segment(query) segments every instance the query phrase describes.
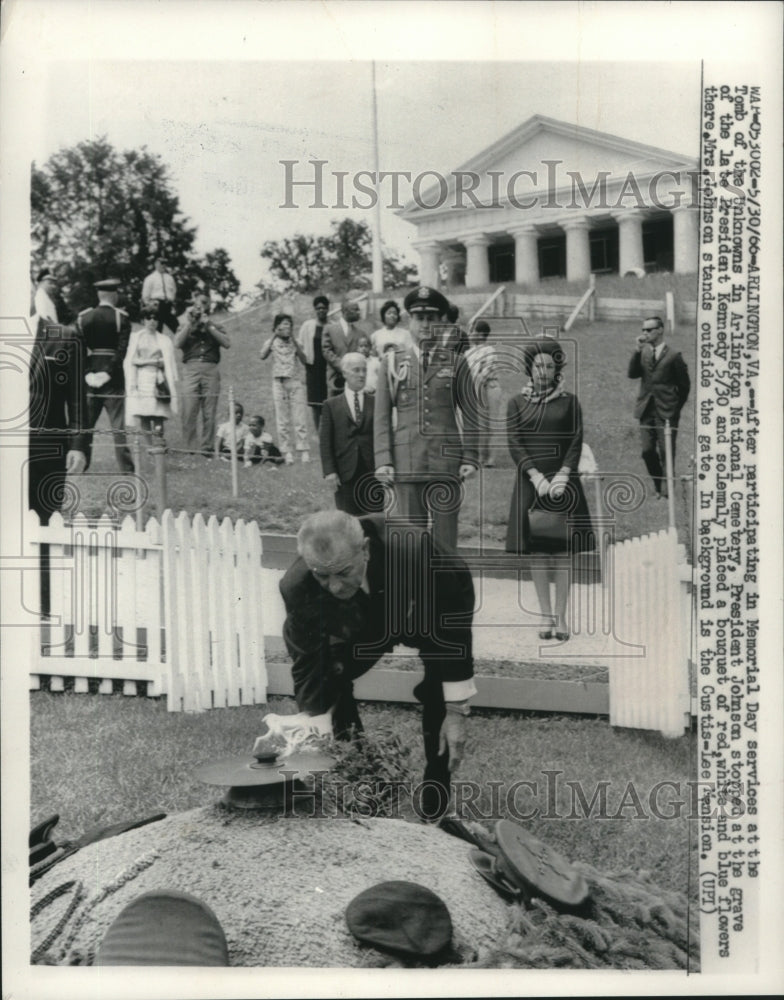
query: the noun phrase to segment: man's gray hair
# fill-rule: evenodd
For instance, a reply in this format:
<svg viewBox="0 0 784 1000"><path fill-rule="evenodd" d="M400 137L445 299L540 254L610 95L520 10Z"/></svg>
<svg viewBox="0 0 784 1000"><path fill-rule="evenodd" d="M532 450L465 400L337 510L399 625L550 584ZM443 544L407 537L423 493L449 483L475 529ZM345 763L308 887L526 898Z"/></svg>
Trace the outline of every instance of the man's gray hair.
<svg viewBox="0 0 784 1000"><path fill-rule="evenodd" d="M306 552L321 563L329 564L336 558L342 545L347 543L357 550L362 546L365 537L361 524L357 518L345 512L336 510L318 511L308 516L299 529L297 536L297 551L303 558Z"/></svg>
<svg viewBox="0 0 784 1000"><path fill-rule="evenodd" d="M361 361L367 366L367 358L362 354L358 352L347 352L340 360L341 370L345 370L348 365Z"/></svg>

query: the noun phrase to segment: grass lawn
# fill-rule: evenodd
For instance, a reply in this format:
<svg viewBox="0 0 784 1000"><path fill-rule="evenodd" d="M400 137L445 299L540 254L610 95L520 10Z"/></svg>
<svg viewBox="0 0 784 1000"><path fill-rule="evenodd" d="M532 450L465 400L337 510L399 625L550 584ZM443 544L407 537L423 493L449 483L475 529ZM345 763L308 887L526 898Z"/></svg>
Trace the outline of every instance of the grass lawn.
<svg viewBox="0 0 784 1000"><path fill-rule="evenodd" d="M636 332L636 324L586 323L573 327L567 347L566 387L578 395L583 411L585 441L591 446L604 477L603 488L622 501L616 520L617 538L622 539L661 529L667 524L667 506L650 497L651 488L639 453L638 426L632 415L638 384L627 379L626 371ZM166 432L171 451L168 460L168 497L172 510L257 521L262 530L294 533L306 512L334 505L332 494L322 480L315 430L310 425L312 463L278 470L239 468L239 496L232 497L230 465L176 453L182 442L179 420L175 416ZM262 412L274 437L275 425L272 403L270 364L258 359L259 348L270 332L269 324L258 321L258 309L224 320L233 342L221 361L222 385L218 418L225 420L228 413L228 389L232 385L235 399L244 404L246 416ZM503 546L514 474L505 442L503 423L498 422L494 438L496 468L483 470L482 475L468 481L460 520L460 543ZM80 509L92 517L107 510L107 491L117 476L110 436L99 435L91 472L74 480L80 492ZM503 353L505 368L501 378L506 399L521 388L519 323L492 319L492 339ZM692 397L684 410L679 431L676 477L689 473L689 460L694 451L694 410ZM695 368L695 330L682 326L672 339L673 346L681 350L692 372ZM683 542L688 543L688 488L678 483L676 516ZM155 487L148 458L144 469L149 481L148 513L155 513ZM588 489L589 506L596 512L593 486ZM620 493L625 482L630 490L626 503ZM98 429L109 430L103 416ZM539 324L530 323L532 331L539 332ZM295 316L297 326L305 316Z"/></svg>
<svg viewBox="0 0 784 1000"><path fill-rule="evenodd" d="M481 793L476 801L481 820L491 811L503 816L516 808L528 829L574 860L580 860L606 872L624 870L647 871L660 886L693 895L696 890L696 823L689 823L685 807L679 819L656 818L648 808L652 790L660 781L679 783L680 796L665 788L660 797L660 813L676 813L675 798L688 802L685 785L691 775L690 737L668 741L655 734L611 728L606 719L477 710L469 721L469 748L457 779L479 783ZM165 701L108 696L31 693L31 825L56 812L62 816L54 835L57 842L76 836L92 826L202 806L216 801L223 791L197 782L191 773L198 763L230 755L248 753L260 728L261 708L218 709L196 715L166 712ZM367 732L392 728L411 751L411 778L417 782L423 769L419 713L414 707L363 704L360 708ZM607 819L580 805L575 782L589 804L600 783L606 783ZM536 791L520 787L515 797L491 791L489 780L506 790L519 780L537 782ZM274 699L270 710L286 713L296 710L289 699ZM493 793L501 807L493 807Z"/></svg>

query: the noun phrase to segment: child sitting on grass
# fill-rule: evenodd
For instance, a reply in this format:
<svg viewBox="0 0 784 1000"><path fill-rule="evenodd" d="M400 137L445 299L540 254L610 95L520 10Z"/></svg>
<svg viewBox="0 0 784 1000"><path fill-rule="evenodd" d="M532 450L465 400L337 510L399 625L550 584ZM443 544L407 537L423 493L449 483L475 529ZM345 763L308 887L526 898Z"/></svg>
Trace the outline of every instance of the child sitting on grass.
<svg viewBox="0 0 784 1000"><path fill-rule="evenodd" d="M231 421L227 421L217 427L215 446L216 452L223 461L231 461L230 443ZM248 425L243 422L244 408L240 403L234 403L234 430L236 446L236 455L239 461L242 457L242 443L249 430Z"/></svg>
<svg viewBox="0 0 784 1000"><path fill-rule="evenodd" d="M269 464L274 468L278 465L283 463L284 459L279 449L274 443L271 435L264 431L265 421L264 417L260 415L255 415L250 419L249 430L243 441L244 468L248 468L252 465Z"/></svg>

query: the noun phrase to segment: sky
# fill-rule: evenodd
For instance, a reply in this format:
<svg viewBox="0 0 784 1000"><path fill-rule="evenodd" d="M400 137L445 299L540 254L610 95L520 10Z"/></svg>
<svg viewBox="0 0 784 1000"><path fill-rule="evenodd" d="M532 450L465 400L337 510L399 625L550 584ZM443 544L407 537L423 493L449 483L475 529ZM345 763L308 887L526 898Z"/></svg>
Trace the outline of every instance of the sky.
<svg viewBox="0 0 784 1000"><path fill-rule="evenodd" d="M40 166L57 150L104 134L118 150L146 146L167 164L184 212L198 228L198 252L222 246L229 251L245 292L264 275L261 244L298 232L325 234L333 221L349 215L371 221L369 210L285 208L284 160L326 159L325 172L373 169L371 59L376 61L380 169L448 173L536 113L694 156L699 152L700 49L676 23L672 5L637 4L618 19L615 5L537 4L249 4L232 0L186 4L173 0L145 3L21 0L23 9L41 14L33 29L61 41L29 52L27 72L33 99L25 136L30 158ZM414 227L384 209L380 224L385 245L415 262ZM636 39L633 51L619 32Z"/></svg>
<svg viewBox="0 0 784 1000"><path fill-rule="evenodd" d="M258 253L263 243L300 232L328 233L331 221L350 216L373 223L371 210L340 210L332 171L373 170L371 62L367 61L306 62L152 61L135 59L120 64L106 60L51 63L46 83L45 114L35 141L34 158L39 166L57 150L104 134L118 150L146 146L167 164L183 210L198 227L198 251L225 246L245 292L264 274L265 266ZM665 71L654 63L490 62L379 62L376 67L380 170L449 172L536 113L695 156L699 153L699 63L676 64ZM312 208L311 189L297 188L291 199L299 208L286 208L284 160L299 161L292 169L295 180L314 178L310 159L325 160L324 209ZM410 245L416 229L385 207L380 222L385 245L416 261ZM681 113L671 113L677 97Z"/></svg>

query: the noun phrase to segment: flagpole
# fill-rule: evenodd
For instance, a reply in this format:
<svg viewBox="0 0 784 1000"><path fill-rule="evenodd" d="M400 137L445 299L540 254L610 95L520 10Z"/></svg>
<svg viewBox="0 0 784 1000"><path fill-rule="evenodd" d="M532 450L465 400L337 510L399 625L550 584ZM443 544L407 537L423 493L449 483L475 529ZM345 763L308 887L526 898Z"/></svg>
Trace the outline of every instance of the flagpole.
<svg viewBox="0 0 784 1000"><path fill-rule="evenodd" d="M383 262L381 244L381 211L379 189L378 119L377 110L375 61L372 61L372 116L375 189L376 195L374 211L374 224L372 228L372 282L373 292L378 293L383 292Z"/></svg>

